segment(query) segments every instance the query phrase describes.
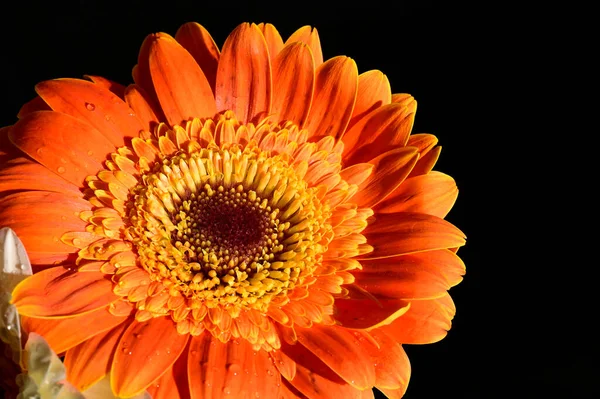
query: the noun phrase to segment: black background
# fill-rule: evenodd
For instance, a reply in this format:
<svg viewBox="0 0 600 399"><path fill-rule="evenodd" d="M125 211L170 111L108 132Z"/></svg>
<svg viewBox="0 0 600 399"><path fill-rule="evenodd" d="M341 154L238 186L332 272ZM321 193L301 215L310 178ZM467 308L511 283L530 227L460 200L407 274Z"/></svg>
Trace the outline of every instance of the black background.
<svg viewBox="0 0 600 399"><path fill-rule="evenodd" d="M412 375L406 397L411 399L444 397L459 398L526 397L571 398L600 397L597 384L592 382L599 372L591 346L576 350L574 344L593 340L594 331L578 329L576 316L564 311L570 295L548 281L551 265L536 255L543 250L534 242L542 226L530 227L537 201L517 192L536 183L535 170L522 170L519 163L526 151L536 152L517 133L527 115L517 110L519 81L514 72L517 66L527 72L525 57L528 50L517 45L514 22L499 15L494 7L483 10L436 6L430 2L387 2L372 0L350 3L286 1L269 3L250 1L238 4L232 2L168 1L145 1L21 2L3 6L0 50L1 126L12 124L21 105L33 97L35 83L46 79L97 74L125 84L132 82L131 69L136 62L138 48L147 34L162 31L173 35L181 24L193 20L205 26L221 48L227 34L242 22L272 22L284 38L305 24L318 28L325 59L344 54L355 59L361 72L378 68L388 76L394 93L411 93L419 103L414 132L434 133L444 148L436 169L454 177L460 190L458 201L447 219L467 233L467 246L458 251L468 267L464 281L450 291L458 308L452 329L444 341L431 345L406 347L412 364ZM517 224L512 216L525 208L528 216Z"/></svg>

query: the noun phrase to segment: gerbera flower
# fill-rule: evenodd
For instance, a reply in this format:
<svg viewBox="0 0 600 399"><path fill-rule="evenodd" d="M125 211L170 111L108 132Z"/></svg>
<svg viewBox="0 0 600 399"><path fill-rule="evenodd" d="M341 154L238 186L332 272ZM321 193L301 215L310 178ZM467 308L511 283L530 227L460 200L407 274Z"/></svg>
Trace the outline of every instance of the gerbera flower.
<svg viewBox="0 0 600 399"><path fill-rule="evenodd" d="M440 152L435 135L411 133L417 103L409 94L391 94L388 80L379 70L359 74L354 60L340 55L324 62L316 29L301 27L285 43L271 24L241 24L231 33L220 50L204 27L188 22L172 37L163 33L151 35L143 42L133 74L135 83L126 87L99 77L45 81L35 86L39 97L22 107L17 124L1 130L0 223L15 229L28 249L35 273L17 286L12 295L27 331L43 334L56 353L64 353L68 379L81 390L110 373L113 392L127 398L147 389L154 398L190 398L251 397L368 398L376 386L392 399L404 395L411 369L402 345L436 342L445 336L456 309L446 290L460 281L465 268L455 250L466 242L463 233L443 219L456 200L457 190L453 178L432 170Z"/></svg>

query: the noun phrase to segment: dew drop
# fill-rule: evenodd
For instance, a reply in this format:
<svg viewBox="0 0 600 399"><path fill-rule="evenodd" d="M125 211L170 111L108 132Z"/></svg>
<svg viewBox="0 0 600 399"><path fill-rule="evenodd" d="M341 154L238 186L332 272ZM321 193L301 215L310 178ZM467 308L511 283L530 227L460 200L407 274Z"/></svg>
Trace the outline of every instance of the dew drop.
<svg viewBox="0 0 600 399"><path fill-rule="evenodd" d="M110 119L111 119L109 115L106 115L105 118L106 121L110 121Z"/></svg>
<svg viewBox="0 0 600 399"><path fill-rule="evenodd" d="M62 215L64 216L61 216L61 219L64 221L67 219L66 216Z"/></svg>
<svg viewBox="0 0 600 399"><path fill-rule="evenodd" d="M63 166L61 166L57 168L57 172L63 174L61 173L65 173L66 172L66 168Z"/></svg>
<svg viewBox="0 0 600 399"><path fill-rule="evenodd" d="M42 148L38 148L36 152L38 153L36 154L42 155L44 153L44 149Z"/></svg>
<svg viewBox="0 0 600 399"><path fill-rule="evenodd" d="M269 376L273 376L274 374L272 370L270 368L269 370L268 368L267 373Z"/></svg>
<svg viewBox="0 0 600 399"><path fill-rule="evenodd" d="M87 103L86 101L85 106L88 111L94 111L95 109L95 105L92 103Z"/></svg>
<svg viewBox="0 0 600 399"><path fill-rule="evenodd" d="M191 355L195 356L196 355L199 353L195 350L192 350L191 353Z"/></svg>
<svg viewBox="0 0 600 399"><path fill-rule="evenodd" d="M229 387L225 386L222 391L224 395L230 395L231 393L231 389Z"/></svg>
<svg viewBox="0 0 600 399"><path fill-rule="evenodd" d="M90 156L92 156L94 154L92 150L88 150L90 151L87 151L87 155Z"/></svg>
<svg viewBox="0 0 600 399"><path fill-rule="evenodd" d="M229 373L233 375L233 376L237 376L240 372L241 371L241 367L239 364L233 363L234 364L230 364L227 369L228 369Z"/></svg>

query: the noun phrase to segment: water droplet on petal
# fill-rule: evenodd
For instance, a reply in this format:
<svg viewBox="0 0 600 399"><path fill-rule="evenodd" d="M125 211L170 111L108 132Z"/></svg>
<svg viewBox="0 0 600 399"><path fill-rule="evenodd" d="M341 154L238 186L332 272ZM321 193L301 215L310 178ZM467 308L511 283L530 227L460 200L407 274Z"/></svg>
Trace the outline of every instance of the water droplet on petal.
<svg viewBox="0 0 600 399"><path fill-rule="evenodd" d="M92 103L87 103L86 101L85 106L88 111L94 111L95 109L95 105Z"/></svg>
<svg viewBox="0 0 600 399"><path fill-rule="evenodd" d="M105 118L106 121L110 121L110 119L111 119L109 115L106 115Z"/></svg>
<svg viewBox="0 0 600 399"><path fill-rule="evenodd" d="M61 174L66 172L66 168L62 166L61 166L57 168L57 172L60 173L61 173Z"/></svg>
<svg viewBox="0 0 600 399"><path fill-rule="evenodd" d="M42 148L38 148L36 152L38 153L36 154L42 155L44 151L44 149Z"/></svg>
<svg viewBox="0 0 600 399"><path fill-rule="evenodd" d="M222 390L224 395L230 395L231 393L231 391L229 387L226 386L222 388L224 389Z"/></svg>
<svg viewBox="0 0 600 399"><path fill-rule="evenodd" d="M92 150L88 150L90 151L87 151L87 153L90 157L91 156L94 154Z"/></svg>
<svg viewBox="0 0 600 399"><path fill-rule="evenodd" d="M230 364L227 368L230 374L234 375L232 376L237 376L241 371L241 367L239 364L233 363L234 364Z"/></svg>
<svg viewBox="0 0 600 399"><path fill-rule="evenodd" d="M196 355L199 353L195 350L192 350L191 353L191 355L195 356Z"/></svg>

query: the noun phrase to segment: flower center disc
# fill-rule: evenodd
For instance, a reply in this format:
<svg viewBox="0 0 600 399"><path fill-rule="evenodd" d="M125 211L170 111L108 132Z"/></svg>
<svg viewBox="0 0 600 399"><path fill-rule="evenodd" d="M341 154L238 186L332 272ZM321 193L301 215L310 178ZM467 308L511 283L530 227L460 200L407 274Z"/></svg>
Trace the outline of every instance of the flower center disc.
<svg viewBox="0 0 600 399"><path fill-rule="evenodd" d="M154 281L159 281L174 294L201 300L209 307L236 304L265 311L273 297L295 287L304 276L311 275L324 248L320 243L324 234L331 228L326 224L330 210L319 201L314 188L309 188L282 156L273 156L256 148L242 149L234 145L227 148L210 147L189 153L180 152L157 163L152 170L142 176L127 205L128 226L125 237L135 244L141 265L147 270Z"/></svg>

